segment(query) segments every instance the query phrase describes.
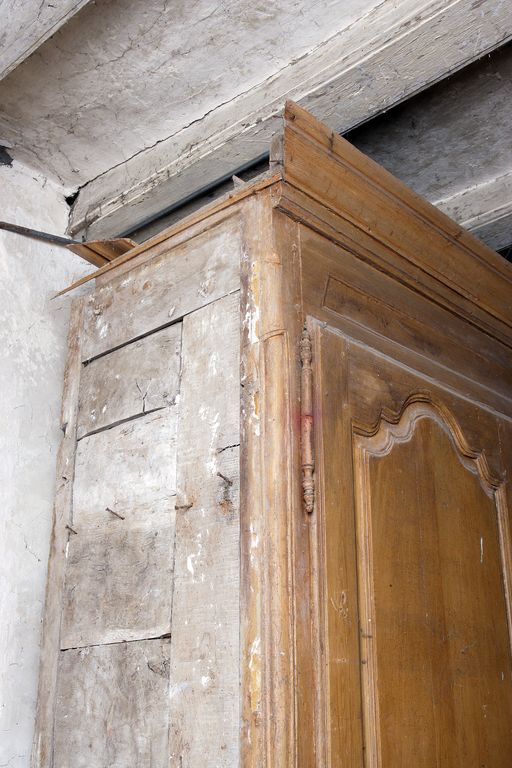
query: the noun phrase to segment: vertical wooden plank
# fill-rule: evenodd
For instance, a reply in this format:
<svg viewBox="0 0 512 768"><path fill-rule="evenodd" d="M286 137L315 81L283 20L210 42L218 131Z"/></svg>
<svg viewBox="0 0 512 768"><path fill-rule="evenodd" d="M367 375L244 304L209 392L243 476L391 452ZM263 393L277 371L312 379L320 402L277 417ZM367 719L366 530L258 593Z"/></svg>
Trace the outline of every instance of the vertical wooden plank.
<svg viewBox="0 0 512 768"><path fill-rule="evenodd" d="M171 707L170 768L196 768L207 763L218 768L234 768L239 766L239 450L240 379L239 375L240 333L239 292L221 299L185 317L183 323L183 359L178 440L175 569L171 638Z"/></svg>
<svg viewBox="0 0 512 768"><path fill-rule="evenodd" d="M270 195L263 194L247 204L244 228L245 254L243 269L243 370L242 479L243 483L242 520L242 598L241 645L243 708L241 764L246 768L281 768L297 766L300 753L304 765L311 765L315 747L314 718L305 723L301 744L307 744L305 752L300 751L297 731L298 683L302 686L309 675L311 655L302 668L306 645L303 641L310 633L308 569L302 566L309 558L307 521L302 519L300 484L300 412L298 396L299 361L298 350L301 328L301 305L298 275L298 244L295 224L273 213ZM297 618L305 623L299 638L295 630ZM307 579L298 584L303 574Z"/></svg>
<svg viewBox="0 0 512 768"><path fill-rule="evenodd" d="M64 435L57 458L57 474L52 533L50 548L41 652L41 656L35 731L31 762L32 768L52 768L53 725L61 614L65 574L66 548L70 534L66 527L71 517L75 457L79 383L81 364L81 335L84 311L84 299L80 298L72 304L68 342L68 354L65 371L61 417L61 426Z"/></svg>
<svg viewBox="0 0 512 768"><path fill-rule="evenodd" d="M352 464L350 456L352 437L349 415L349 379L350 375L349 348L346 339L315 324L312 335L314 340L313 357L314 362L316 462L317 510L319 597L326 676L322 686L321 714L328 720L325 732L325 766L358 766L363 764L363 745L360 668L358 595Z"/></svg>

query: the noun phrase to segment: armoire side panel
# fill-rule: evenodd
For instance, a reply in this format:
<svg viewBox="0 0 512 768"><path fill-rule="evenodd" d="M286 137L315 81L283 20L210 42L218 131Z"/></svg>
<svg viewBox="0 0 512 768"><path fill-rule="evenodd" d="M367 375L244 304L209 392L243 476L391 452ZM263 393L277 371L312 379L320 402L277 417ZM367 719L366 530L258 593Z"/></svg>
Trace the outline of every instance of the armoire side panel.
<svg viewBox="0 0 512 768"><path fill-rule="evenodd" d="M45 654L42 660L40 707L33 761L34 768L167 768L194 768L207 758L221 768L239 767L239 584L240 580L239 515L240 309L239 305L240 217L235 213L186 237L175 249L161 249L142 264L105 284L81 302L70 341L77 353L71 356L72 386L68 386L64 447L60 470L67 484L55 524L59 544L52 551L49 586Z"/></svg>

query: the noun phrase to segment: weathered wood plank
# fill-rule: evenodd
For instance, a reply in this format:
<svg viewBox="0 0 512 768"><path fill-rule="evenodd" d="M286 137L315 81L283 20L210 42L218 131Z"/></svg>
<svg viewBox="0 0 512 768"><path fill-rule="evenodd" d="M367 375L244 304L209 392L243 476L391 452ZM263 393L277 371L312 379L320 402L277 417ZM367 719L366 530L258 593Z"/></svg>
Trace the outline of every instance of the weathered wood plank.
<svg viewBox="0 0 512 768"><path fill-rule="evenodd" d="M239 283L240 222L238 217L233 217L169 252L165 252L149 262L110 282L90 296L86 309L85 331L83 343L83 359L87 360L176 321L188 313L238 289Z"/></svg>
<svg viewBox="0 0 512 768"><path fill-rule="evenodd" d="M66 563L65 557L69 534L66 525L70 522L72 511L72 494L75 460L78 392L81 362L81 332L83 319L84 301L81 297L72 304L68 345L68 354L65 371L61 417L61 424L64 434L57 458L57 474L52 533L49 558L45 606L35 730L31 762L32 768L48 768L52 765L53 719L57 674L60 622Z"/></svg>
<svg viewBox="0 0 512 768"><path fill-rule="evenodd" d="M175 768L194 768L207 763L218 768L233 768L239 765L239 461L238 455L240 394L239 363L240 333L239 298L238 293L219 300L186 317L183 324L183 373L180 400L175 576L172 621L171 660L172 698L170 767Z"/></svg>
<svg viewBox="0 0 512 768"><path fill-rule="evenodd" d="M74 494L73 534L68 545L67 564L60 647L65 648L157 637L170 633L175 512L176 408L170 407L127 424L84 438L78 445Z"/></svg>
<svg viewBox="0 0 512 768"><path fill-rule="evenodd" d="M130 522L104 510L103 517L112 517L112 524L106 525L99 521L97 526L85 530L81 528L69 541L61 636L61 649L159 637L170 633L172 592L175 498L171 496L168 500L156 502L138 518L134 516Z"/></svg>
<svg viewBox="0 0 512 768"><path fill-rule="evenodd" d="M82 369L79 395L78 438L129 418L161 408L174 403L179 390L181 351L181 324L178 323L91 362Z"/></svg>
<svg viewBox="0 0 512 768"><path fill-rule="evenodd" d="M59 679L55 723L55 741L53 766L59 768L168 768L169 679L169 640L150 640L141 642L125 643L60 652Z"/></svg>
<svg viewBox="0 0 512 768"><path fill-rule="evenodd" d="M107 512L107 507L125 516L128 522L147 513L156 502L167 500L176 493L176 407L171 407L85 438L79 441L76 460L76 472L73 496L73 525L76 530L96 526L102 517L108 526L117 523L115 515Z"/></svg>

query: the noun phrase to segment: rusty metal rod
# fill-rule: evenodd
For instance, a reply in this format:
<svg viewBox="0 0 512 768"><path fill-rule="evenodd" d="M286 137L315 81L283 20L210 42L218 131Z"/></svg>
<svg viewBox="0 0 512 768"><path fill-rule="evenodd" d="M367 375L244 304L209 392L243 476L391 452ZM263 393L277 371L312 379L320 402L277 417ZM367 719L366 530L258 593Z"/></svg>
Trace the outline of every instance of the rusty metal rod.
<svg viewBox="0 0 512 768"><path fill-rule="evenodd" d="M72 245L82 245L82 242L65 237L51 234L2 221L0 221L0 230L9 231L29 238L46 242L52 244L65 246Z"/></svg>

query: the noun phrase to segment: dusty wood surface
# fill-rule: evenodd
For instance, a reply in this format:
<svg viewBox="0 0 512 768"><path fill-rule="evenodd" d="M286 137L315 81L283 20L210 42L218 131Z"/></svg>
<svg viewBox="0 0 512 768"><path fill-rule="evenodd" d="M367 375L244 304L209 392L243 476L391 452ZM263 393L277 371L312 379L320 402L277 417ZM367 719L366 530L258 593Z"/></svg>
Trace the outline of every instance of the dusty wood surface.
<svg viewBox="0 0 512 768"><path fill-rule="evenodd" d="M279 129L279 118L285 98L295 99L337 131L345 131L413 94L505 42L510 36L511 11L508 3L486 0L475 5L474 0L457 0L447 5L446 0L432 0L419 5L417 0L403 0L399 3L384 1L367 8L358 20L333 34L320 45L295 59L277 73L213 109L205 110L204 115L166 139L122 162L84 186L72 211L71 233L89 231L94 238L120 232L213 181L267 151L272 134Z"/></svg>
<svg viewBox="0 0 512 768"><path fill-rule="evenodd" d="M86 330L83 342L83 360L91 358L165 326L202 306L238 289L240 235L238 218L232 218L170 252L162 254L150 262L112 281L92 294L86 308Z"/></svg>
<svg viewBox="0 0 512 768"><path fill-rule="evenodd" d="M75 532L69 542L60 645L65 648L161 636L170 632L172 589L176 474L176 442L177 408L171 407L85 438L78 442L72 527Z"/></svg>
<svg viewBox="0 0 512 768"><path fill-rule="evenodd" d="M94 526L100 518L113 525L116 517L105 512L107 507L126 516L127 520L143 514L158 500L166 500L176 493L176 427L177 413L174 406L142 417L83 439L79 441L76 460L76 476L73 494L73 522L78 526Z"/></svg>
<svg viewBox="0 0 512 768"><path fill-rule="evenodd" d="M72 495L75 461L79 377L81 366L81 346L84 301L81 297L75 301L72 307L68 340L69 348L64 377L63 399L60 420L64 435L57 458L57 472L53 524L49 558L44 617L35 731L31 762L32 768L52 768L53 718L54 697L56 688L60 624L66 564L66 548L70 534L66 527L72 517Z"/></svg>
<svg viewBox="0 0 512 768"><path fill-rule="evenodd" d="M159 637L171 632L171 617L175 504L175 497L163 501L154 502L148 509L139 509L131 516L119 517L105 510L99 513L97 525L88 527L73 523L77 532L69 542L61 635L61 649Z"/></svg>
<svg viewBox="0 0 512 768"><path fill-rule="evenodd" d="M81 278L66 288L57 293L58 296L74 289L93 279L97 279L97 285L102 286L110 277L109 272L115 269L117 275L122 274L136 265L140 258L147 259L146 254L162 244L174 247L176 239L182 238L188 240L193 236L196 226L205 223L207 229L214 225L219 215L222 217L226 213L238 203L270 186L280 179L281 174L269 174L237 190L231 192L185 217L127 253L119 257L113 262L100 268L94 272ZM160 253L163 248L158 248L154 253Z"/></svg>
<svg viewBox="0 0 512 768"><path fill-rule="evenodd" d="M9 23L4 24L2 43L2 49L0 53L0 79L4 78L40 46L63 25L75 15L90 0L64 0L56 4L46 3L42 5L38 2L26 2L14 5L10 0L1 0L0 5L0 15L5 19L9 18Z"/></svg>
<svg viewBox="0 0 512 768"><path fill-rule="evenodd" d="M170 766L174 768L193 768L206 762L222 768L239 766L239 592L240 566L239 543L239 404L240 400L239 351L240 344L239 297L237 293L215 302L185 317L183 324L183 372L180 401L174 597L172 613L171 672Z"/></svg>
<svg viewBox="0 0 512 768"><path fill-rule="evenodd" d="M179 391L181 352L181 324L178 323L100 358L83 367L80 383L78 425L78 438L130 418L173 404Z"/></svg>
<svg viewBox="0 0 512 768"><path fill-rule="evenodd" d="M167 639L125 643L60 652L59 679L55 721L55 742L53 766L63 768L168 768L169 675L170 641Z"/></svg>

